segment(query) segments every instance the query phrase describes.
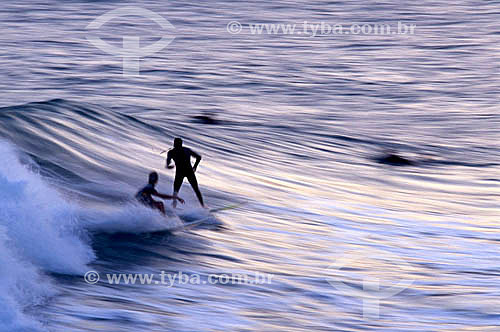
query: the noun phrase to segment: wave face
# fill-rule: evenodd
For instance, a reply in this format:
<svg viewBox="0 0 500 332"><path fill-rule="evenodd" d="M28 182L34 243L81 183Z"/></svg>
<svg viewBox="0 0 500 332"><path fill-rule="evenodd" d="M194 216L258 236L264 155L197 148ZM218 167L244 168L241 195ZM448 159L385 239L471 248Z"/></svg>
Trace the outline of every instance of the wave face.
<svg viewBox="0 0 500 332"><path fill-rule="evenodd" d="M63 108L66 112L83 113L82 108L74 108L73 104L62 101L50 101L46 103L26 105L13 109L6 109L0 116L5 135L9 140L0 140L0 154L2 158L0 165L0 263L2 267L0 293L0 331L26 331L43 329L40 324L25 316L24 311L38 305L42 305L47 298L56 295L57 291L46 276L47 273L80 276L90 269L88 264L96 259L92 245L92 234L121 232L136 233L162 231L178 225L180 221L174 217L166 220L152 211L127 200L129 194L121 196L112 192L95 190L90 178L97 173L112 177L116 170L109 171L106 166L117 161L111 158L107 160L107 164L99 163L99 156L82 148L92 149L93 137L80 141L76 131L84 132L84 126L101 125L108 134L119 125L117 119L104 119L94 112L88 111L79 120L68 125L62 124L66 117L58 111ZM116 209L97 209L96 205L99 197L108 202L123 202ZM102 136L98 140L101 154L107 145Z"/></svg>
<svg viewBox="0 0 500 332"><path fill-rule="evenodd" d="M68 320L60 325L54 320L45 321L40 315L58 316L61 311L92 312L92 306L86 307L79 299L88 297L89 290L85 284L70 284L72 295L56 311L49 305L59 293L67 293L64 283L93 269L113 272L128 269L133 271L154 272L167 263L178 269L188 268L203 271L191 262L212 257L209 266L218 266L221 259L229 266L238 265L240 255L251 261L247 247L259 258L269 249L256 244L245 228L239 230L238 237L225 238L227 242L237 241L229 256L212 251L205 241L185 239L172 240L164 231L179 225L181 220L174 216L165 219L155 212L136 204L132 198L136 190L145 183L148 172L155 168L160 174L160 191L171 192L172 174L162 168L164 161L161 150L168 146L176 133L191 133L182 137L202 151L204 156L200 176L203 190L209 202L218 205L245 198L253 200L251 211L234 214L245 225L258 225L267 232L253 234L281 249L272 250L267 272L278 273L274 266L290 258L279 239L264 235L277 231L293 236L289 229L309 237L307 241L317 241L329 255L309 253L328 266L338 252L332 252L329 243L333 241L348 250L354 238L358 246L364 246L363 238L376 236L383 240L385 250L390 250L394 236L404 239L409 236L419 239L425 227L425 243L436 241L435 245L415 244L422 252L421 257L414 257L413 247L393 252L410 260L426 262L441 249L443 235L454 237L457 248L455 253L445 259L455 261L456 269L444 269L443 273L454 274L459 284L468 266L461 263L462 254L479 250L465 239L476 237L496 241L488 234L495 218L494 205L464 205L473 192L490 201L496 166L492 157L463 162L445 144L431 147L432 155L419 155L415 146L407 143L389 144L366 135L351 136L339 130L334 136L320 126L313 129L294 116L285 119L278 125L271 121L245 121L241 118L222 119L216 124L203 122L175 113L125 113L92 104L58 99L4 108L0 110L0 127L3 139L0 143L0 233L1 265L4 269L0 291L1 331L43 331L47 325L63 331L76 318L85 327L88 321L68 312ZM110 320L109 328L120 326L125 328L133 318L115 320L115 308L124 296L133 302L135 291L115 297L102 287L99 292L110 297L109 302L100 302L103 317ZM401 168L380 164L373 152L397 148L417 162ZM186 218L195 219L203 216L188 185L180 192L188 201L181 213ZM489 247L485 246L477 255L483 255L476 267L477 274L487 273ZM294 282L283 281L272 287L284 301ZM330 291L301 278L301 295L306 297L310 289L320 292ZM233 293L205 287L204 291L223 302ZM176 314L192 316L209 304L202 301L191 311L178 310ZM328 233L333 226L338 232L327 241L315 232L318 227ZM194 301L199 298L199 289L184 289L183 296ZM135 302L135 310L166 310L162 303L148 309ZM291 264L292 272L309 261L298 257ZM472 155L482 152L471 143L467 148ZM397 314L413 316L395 303ZM305 163L310 174L296 173ZM239 294L242 307L248 300L244 292ZM436 190L436 183L448 186L447 191ZM472 175L476 170L481 170L481 180ZM372 266L367 262L363 269L369 274ZM232 228L238 229L240 222L229 222ZM424 213L425 209L441 212L437 218L434 212ZM394 231L394 225L405 231L400 234ZM321 276L326 271L316 269L314 273ZM480 228L476 231L468 229L468 224ZM300 326L300 322L292 320L291 326ZM413 289L425 297L426 291ZM458 178L452 168L462 172ZM224 327L223 318L214 313Z"/></svg>

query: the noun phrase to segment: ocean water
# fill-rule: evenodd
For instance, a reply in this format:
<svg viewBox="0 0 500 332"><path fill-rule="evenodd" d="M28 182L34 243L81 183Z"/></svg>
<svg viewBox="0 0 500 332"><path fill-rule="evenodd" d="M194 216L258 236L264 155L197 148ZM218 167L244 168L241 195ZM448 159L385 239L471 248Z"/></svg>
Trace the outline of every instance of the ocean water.
<svg viewBox="0 0 500 332"><path fill-rule="evenodd" d="M492 1L310 1L168 1L27 1L2 3L0 10L0 228L0 331L500 331L500 225L500 116L498 110L500 52L500 2ZM152 169L160 172L159 190L171 194L174 171L164 169L164 153L177 135L203 156L197 175L208 207L239 206L210 215L199 207L188 183L180 191L187 203L166 218L133 202L133 196ZM138 76L123 76L123 60L95 47L86 38L92 34L119 48L124 36L139 36L141 48L156 42L166 33L148 18L132 16L113 19L94 32L86 26L106 12L132 5L156 13L173 24L166 34L176 38L164 49L141 60ZM249 23L297 24L299 30L305 20L311 24L415 24L415 34L365 35L252 34ZM107 274L170 275L183 275L201 282L110 284ZM248 274L252 284L207 282L212 275ZM186 221L204 218L205 222L184 232L169 232ZM227 24L238 20L244 29L237 34L227 32ZM83 278L89 270L101 275L97 284ZM256 282L263 276L271 277L269 284Z"/></svg>

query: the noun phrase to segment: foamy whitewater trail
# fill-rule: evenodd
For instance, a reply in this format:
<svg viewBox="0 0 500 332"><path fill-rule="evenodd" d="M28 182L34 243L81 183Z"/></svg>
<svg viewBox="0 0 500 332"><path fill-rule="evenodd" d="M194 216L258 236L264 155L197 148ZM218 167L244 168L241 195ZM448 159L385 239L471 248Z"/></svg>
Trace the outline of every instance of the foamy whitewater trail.
<svg viewBox="0 0 500 332"><path fill-rule="evenodd" d="M38 304L47 296L53 294L50 284L40 272L45 271L67 274L80 274L86 272L86 265L95 258L92 248L81 236L76 223L76 208L66 201L38 176L20 163L18 155L8 143L0 142L0 153L2 160L0 171L0 265L3 270L0 274L1 281L0 292L1 331L24 331L28 328L34 329L38 325L25 318L22 312L26 307Z"/></svg>
<svg viewBox="0 0 500 332"><path fill-rule="evenodd" d="M96 258L91 245L91 232L128 232L137 233L166 230L177 225L180 221L175 218L166 220L156 213L133 204L105 212L89 210L67 200L37 173L38 166L23 156L23 162L19 161L21 156L10 143L0 141L0 154L3 158L0 167L0 331L35 331L41 329L40 324L23 314L29 308L42 303L48 297L56 294L46 273L53 273L73 275L82 275L89 270L88 264Z"/></svg>

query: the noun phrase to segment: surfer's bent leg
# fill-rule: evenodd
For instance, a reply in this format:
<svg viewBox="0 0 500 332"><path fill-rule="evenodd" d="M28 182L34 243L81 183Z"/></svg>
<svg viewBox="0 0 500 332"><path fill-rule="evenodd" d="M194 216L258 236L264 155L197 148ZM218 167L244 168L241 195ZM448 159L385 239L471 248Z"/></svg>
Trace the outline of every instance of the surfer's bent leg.
<svg viewBox="0 0 500 332"><path fill-rule="evenodd" d="M154 201L156 202L153 203L155 208L157 209L164 215L166 214L164 206L165 205L161 202Z"/></svg>
<svg viewBox="0 0 500 332"><path fill-rule="evenodd" d="M175 208L177 204L177 195L181 187L183 182L184 176L183 174L176 173L175 179L174 182L174 189L173 194L174 198L172 204L173 207Z"/></svg>
<svg viewBox="0 0 500 332"><path fill-rule="evenodd" d="M187 178L192 187L195 192L198 199L202 207L204 207L204 203L203 200L202 195L199 189L197 180L195 175L194 173L189 175L188 174Z"/></svg>

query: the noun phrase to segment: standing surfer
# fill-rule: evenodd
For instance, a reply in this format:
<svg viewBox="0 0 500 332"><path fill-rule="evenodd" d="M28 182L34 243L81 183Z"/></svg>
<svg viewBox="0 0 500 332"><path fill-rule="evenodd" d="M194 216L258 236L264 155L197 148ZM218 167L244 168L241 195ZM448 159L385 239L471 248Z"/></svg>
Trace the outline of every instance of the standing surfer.
<svg viewBox="0 0 500 332"><path fill-rule="evenodd" d="M196 170L201 160L201 155L183 146L183 142L181 138L174 138L174 148L168 151L166 162L166 168L171 169L175 167L171 164L170 166L172 158L175 161L176 173L174 182L173 197L176 198L179 191L182 185L184 178L187 178L193 189L202 207L204 206L202 195L199 189L197 179L195 175ZM194 166L191 165L191 156L196 159ZM173 206L175 209L177 203L174 198Z"/></svg>

